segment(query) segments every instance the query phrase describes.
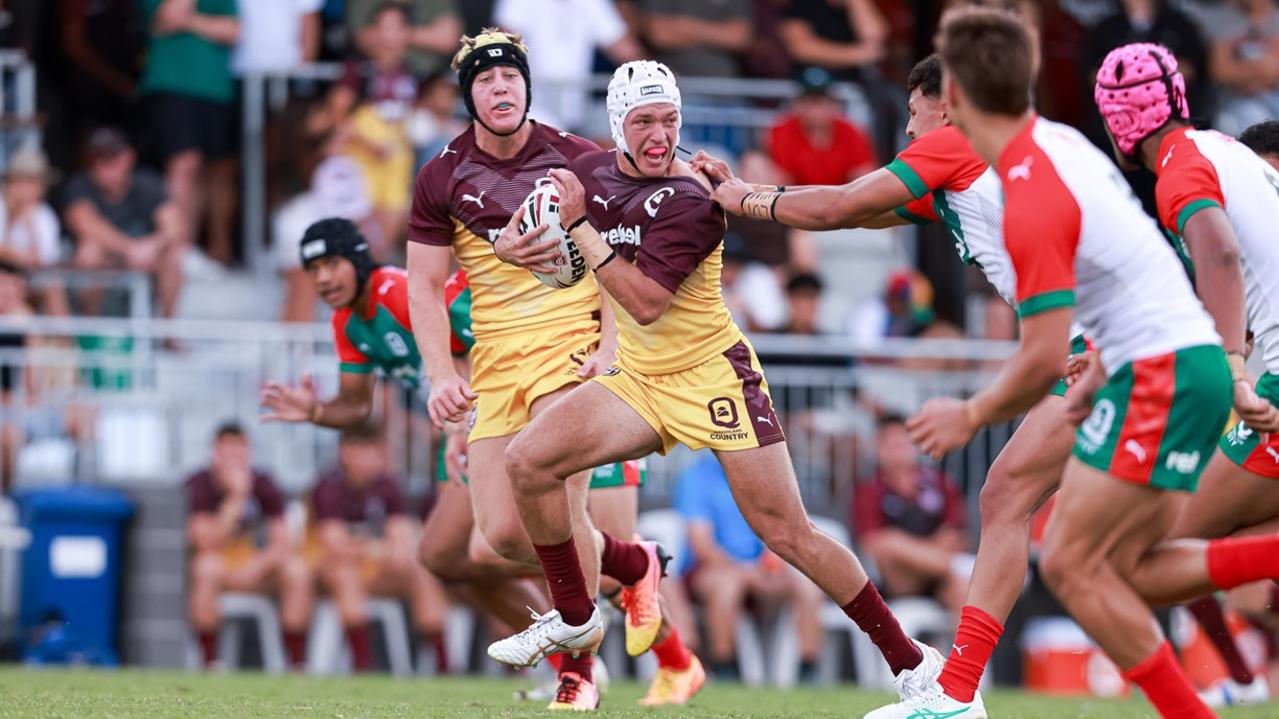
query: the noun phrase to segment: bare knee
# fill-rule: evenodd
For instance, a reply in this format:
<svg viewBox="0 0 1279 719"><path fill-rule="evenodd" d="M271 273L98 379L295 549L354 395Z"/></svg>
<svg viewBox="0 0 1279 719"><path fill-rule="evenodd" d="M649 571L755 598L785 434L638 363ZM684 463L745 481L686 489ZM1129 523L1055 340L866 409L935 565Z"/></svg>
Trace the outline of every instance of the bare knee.
<svg viewBox="0 0 1279 719"><path fill-rule="evenodd" d="M215 552L204 551L197 554L192 561L192 582L195 587L205 589L217 589L221 584L224 574L224 563L220 555Z"/></svg>
<svg viewBox="0 0 1279 719"><path fill-rule="evenodd" d="M532 553L530 542L524 529L517 516L505 516L481 521L481 531L486 542L496 554L505 559L518 562L528 562Z"/></svg>
<svg viewBox="0 0 1279 719"><path fill-rule="evenodd" d="M527 440L527 433L522 433L510 442L504 453L504 463L506 472L516 492L520 492L524 488L533 484L542 468L534 443Z"/></svg>
<svg viewBox="0 0 1279 719"><path fill-rule="evenodd" d="M295 588L308 586L314 582L314 572L310 564L302 557L294 555L286 558L281 567L281 575L283 582L286 586Z"/></svg>
<svg viewBox="0 0 1279 719"><path fill-rule="evenodd" d="M1053 544L1046 544L1040 559L1039 568L1042 578L1054 593L1063 598L1073 592L1076 586L1081 584L1080 579L1086 579L1082 584L1087 584L1086 577L1093 575L1091 558Z"/></svg>
<svg viewBox="0 0 1279 719"><path fill-rule="evenodd" d="M980 515L983 528L993 525L1010 523L1023 524L1027 523L1034 510L1039 496L1022 482L1016 463L1001 455L992 465L980 493L979 502Z"/></svg>
<svg viewBox="0 0 1279 719"><path fill-rule="evenodd" d="M759 536L768 548L789 564L796 566L804 566L803 557L811 553L818 539L819 532L810 521L799 524L788 523L779 516L770 515L758 528Z"/></svg>

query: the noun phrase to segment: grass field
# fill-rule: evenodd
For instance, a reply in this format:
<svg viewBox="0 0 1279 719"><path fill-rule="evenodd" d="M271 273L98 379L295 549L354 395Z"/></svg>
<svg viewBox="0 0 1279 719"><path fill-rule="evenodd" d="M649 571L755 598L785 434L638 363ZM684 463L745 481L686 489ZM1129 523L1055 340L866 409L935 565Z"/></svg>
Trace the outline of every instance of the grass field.
<svg viewBox="0 0 1279 719"><path fill-rule="evenodd" d="M207 676L173 672L116 671L112 672L0 669L0 717L29 717L43 719L142 719L180 717L247 719L287 717L455 719L548 716L543 706L517 705L511 699L512 691L526 685L517 681L469 680L397 680L388 678L314 679L295 677L269 677L258 674ZM605 697L600 717L833 717L859 719L864 712L881 704L887 696L847 689L755 690L729 686L708 687L689 708L645 709L633 704L643 691L637 684L620 684ZM987 697L987 708L995 719L1149 718L1156 714L1141 701L1064 700L1004 692ZM1242 719L1277 716L1279 706L1225 712L1221 716Z"/></svg>

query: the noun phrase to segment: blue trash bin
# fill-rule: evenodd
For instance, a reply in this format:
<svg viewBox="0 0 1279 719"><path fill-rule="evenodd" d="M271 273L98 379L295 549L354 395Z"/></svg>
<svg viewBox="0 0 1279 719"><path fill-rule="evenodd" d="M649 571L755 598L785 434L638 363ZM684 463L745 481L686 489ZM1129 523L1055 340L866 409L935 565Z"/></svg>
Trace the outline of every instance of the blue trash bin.
<svg viewBox="0 0 1279 719"><path fill-rule="evenodd" d="M31 534L31 541L23 555L19 624L28 641L23 658L30 663L66 663L119 664L116 644L119 607L121 550L124 522L133 514L133 505L121 491L76 485L72 487L17 493L21 523Z"/></svg>

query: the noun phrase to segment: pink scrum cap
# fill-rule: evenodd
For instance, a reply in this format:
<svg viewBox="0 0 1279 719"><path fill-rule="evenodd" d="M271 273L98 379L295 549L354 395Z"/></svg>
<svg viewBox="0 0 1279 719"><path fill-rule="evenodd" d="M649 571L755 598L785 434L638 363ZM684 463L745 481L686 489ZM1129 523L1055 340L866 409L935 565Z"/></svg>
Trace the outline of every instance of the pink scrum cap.
<svg viewBox="0 0 1279 719"><path fill-rule="evenodd" d="M1122 46L1111 51L1103 61L1097 75L1094 97L1101 114L1120 151L1131 156L1140 142L1161 128L1172 118L1189 119L1189 110L1185 95L1185 82L1174 55L1164 46L1150 43L1136 43Z"/></svg>

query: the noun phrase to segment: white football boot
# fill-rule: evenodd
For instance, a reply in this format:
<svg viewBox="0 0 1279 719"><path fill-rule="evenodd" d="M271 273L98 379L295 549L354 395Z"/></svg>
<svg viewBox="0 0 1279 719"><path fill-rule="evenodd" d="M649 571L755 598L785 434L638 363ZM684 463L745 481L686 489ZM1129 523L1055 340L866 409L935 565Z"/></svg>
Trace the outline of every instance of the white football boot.
<svg viewBox="0 0 1279 719"><path fill-rule="evenodd" d="M558 653L579 654L583 652L595 653L604 637L604 621L597 606L587 622L580 626L573 626L564 622L556 609L542 615L532 612L534 623L526 629L510 637L490 644L487 650L488 655L497 662L516 667L526 667L535 665L551 654Z"/></svg>
<svg viewBox="0 0 1279 719"><path fill-rule="evenodd" d="M975 692L972 703L960 702L948 696L938 687L934 690L897 703L876 709L865 715L864 719L989 719L980 694Z"/></svg>
<svg viewBox="0 0 1279 719"><path fill-rule="evenodd" d="M895 676L893 681L894 687L900 699L904 701L917 696L941 690L938 679L945 664L945 659L938 650L933 647L916 640L912 640L920 650L923 656L921 663L913 669L907 669L902 671Z"/></svg>
<svg viewBox="0 0 1279 719"><path fill-rule="evenodd" d="M1200 692L1199 697L1210 707L1217 708L1237 706L1249 706L1263 704L1270 700L1270 691L1265 678L1258 676L1249 684L1242 684L1229 677Z"/></svg>

